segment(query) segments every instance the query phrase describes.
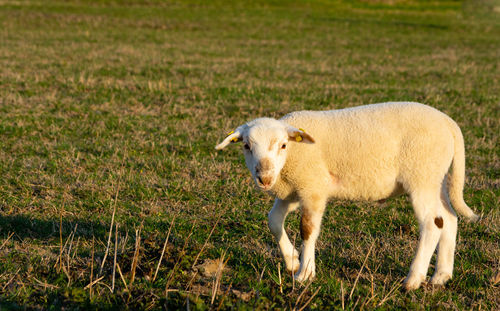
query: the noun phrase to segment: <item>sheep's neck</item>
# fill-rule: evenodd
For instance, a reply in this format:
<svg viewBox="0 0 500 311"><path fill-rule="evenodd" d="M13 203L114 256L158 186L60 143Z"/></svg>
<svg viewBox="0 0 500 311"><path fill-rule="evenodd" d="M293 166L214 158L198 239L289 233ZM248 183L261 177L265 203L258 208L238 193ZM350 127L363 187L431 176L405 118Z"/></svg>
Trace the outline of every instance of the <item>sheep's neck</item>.
<svg viewBox="0 0 500 311"><path fill-rule="evenodd" d="M284 200L288 198L293 195L293 188L287 179L284 175L282 171L277 179L277 180L274 186L268 192L269 194L278 198Z"/></svg>

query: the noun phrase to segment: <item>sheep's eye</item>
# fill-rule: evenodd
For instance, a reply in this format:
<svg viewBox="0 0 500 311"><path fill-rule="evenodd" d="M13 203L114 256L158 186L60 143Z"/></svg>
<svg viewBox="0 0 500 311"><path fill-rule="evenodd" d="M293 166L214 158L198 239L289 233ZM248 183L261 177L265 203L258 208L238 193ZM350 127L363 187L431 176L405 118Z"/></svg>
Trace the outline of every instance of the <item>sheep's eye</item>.
<svg viewBox="0 0 500 311"><path fill-rule="evenodd" d="M246 143L245 142L244 147L246 150L250 150L250 146Z"/></svg>
<svg viewBox="0 0 500 311"><path fill-rule="evenodd" d="M281 149L286 149L286 144L283 144L281 147Z"/></svg>

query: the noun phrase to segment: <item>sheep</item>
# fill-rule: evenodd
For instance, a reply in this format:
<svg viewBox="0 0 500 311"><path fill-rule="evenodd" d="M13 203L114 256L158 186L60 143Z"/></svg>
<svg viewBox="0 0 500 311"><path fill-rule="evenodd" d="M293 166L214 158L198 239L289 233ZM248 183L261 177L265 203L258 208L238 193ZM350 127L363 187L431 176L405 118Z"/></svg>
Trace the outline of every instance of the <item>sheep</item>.
<svg viewBox="0 0 500 311"><path fill-rule="evenodd" d="M228 135L215 149L221 150L231 143L242 142L246 165L250 171L257 187L275 197L275 202L268 216L270 230L277 241L288 271L293 274L296 280L302 282L315 277L315 243L319 235L322 218L328 199L339 199L377 201L405 193L409 195L419 226L420 233L417 251L403 286L408 290L418 289L425 279L431 257L437 247L437 260L435 272L431 279L431 284L444 285L452 276L457 230L457 216L452 208L470 220L475 221L478 217L463 200L465 165L464 141L460 128L451 118L434 108L423 104L411 102L389 102L328 111L301 111L289 113L280 119L259 118L242 125ZM295 210L302 206L300 231L303 242L300 255L291 243L284 229L284 222L288 213Z"/></svg>

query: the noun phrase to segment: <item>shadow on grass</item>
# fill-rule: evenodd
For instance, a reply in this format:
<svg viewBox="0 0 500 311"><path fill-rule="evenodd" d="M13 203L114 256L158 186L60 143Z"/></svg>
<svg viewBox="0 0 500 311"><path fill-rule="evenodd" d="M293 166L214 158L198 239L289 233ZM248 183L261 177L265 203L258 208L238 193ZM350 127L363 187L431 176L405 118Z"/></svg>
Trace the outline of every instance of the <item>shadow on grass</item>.
<svg viewBox="0 0 500 311"><path fill-rule="evenodd" d="M65 241L75 230L75 237L81 238L88 240L95 238L102 241L107 239L109 235L110 225L109 221L92 220L83 218L65 219L42 219L31 217L24 215L15 215L13 216L0 214L0 239L6 239L11 235L18 240L30 239L44 241L49 241L60 240L60 234ZM139 224L132 221L119 223L118 232L121 237L127 236L131 236L130 243L135 237L135 229L142 227L141 235L144 243L148 243L157 247L161 247L164 239L164 235L168 230L170 222L161 220L151 220L150 219ZM182 235L178 235L173 232L170 237L171 243L183 243L185 239ZM177 226L181 232L191 227L192 223L185 223L177 222Z"/></svg>
<svg viewBox="0 0 500 311"><path fill-rule="evenodd" d="M71 220L63 219L61 223L59 219L39 219L21 215L8 216L0 214L0 235L5 237L13 233L18 238L22 239L26 238L37 239L47 239L58 238L61 232L63 237L67 237L76 228L76 234L83 237L90 238L94 236L104 236L109 229L109 226L99 222L86 219L77 219ZM62 223L61 229L60 231L60 226Z"/></svg>

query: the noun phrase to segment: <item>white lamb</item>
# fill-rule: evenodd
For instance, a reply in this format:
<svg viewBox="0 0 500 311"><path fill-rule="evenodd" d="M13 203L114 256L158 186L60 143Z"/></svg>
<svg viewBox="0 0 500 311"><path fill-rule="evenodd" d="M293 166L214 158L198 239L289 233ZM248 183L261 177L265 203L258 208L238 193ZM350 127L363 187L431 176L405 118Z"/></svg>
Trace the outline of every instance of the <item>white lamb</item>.
<svg viewBox="0 0 500 311"><path fill-rule="evenodd" d="M240 126L215 147L218 151L232 142L242 141L246 164L259 188L276 197L274 205L269 214L269 227L278 242L288 270L295 273L295 279L302 282L315 276L315 243L319 234L322 216L328 200L334 198L375 201L408 192L420 227L420 238L417 251L404 284L407 290L417 289L425 279L431 257L437 247L437 260L435 272L431 280L431 284L445 284L452 276L457 230L457 217L451 205L460 213L471 220L478 218L463 200L465 166L464 143L461 131L453 120L438 110L419 103L396 102L376 104L331 111L307 111L293 112L278 120L270 118L259 118ZM302 205L301 234L303 242L300 260L284 229L284 220L288 213L297 209ZM451 164L452 172L448 173Z"/></svg>

